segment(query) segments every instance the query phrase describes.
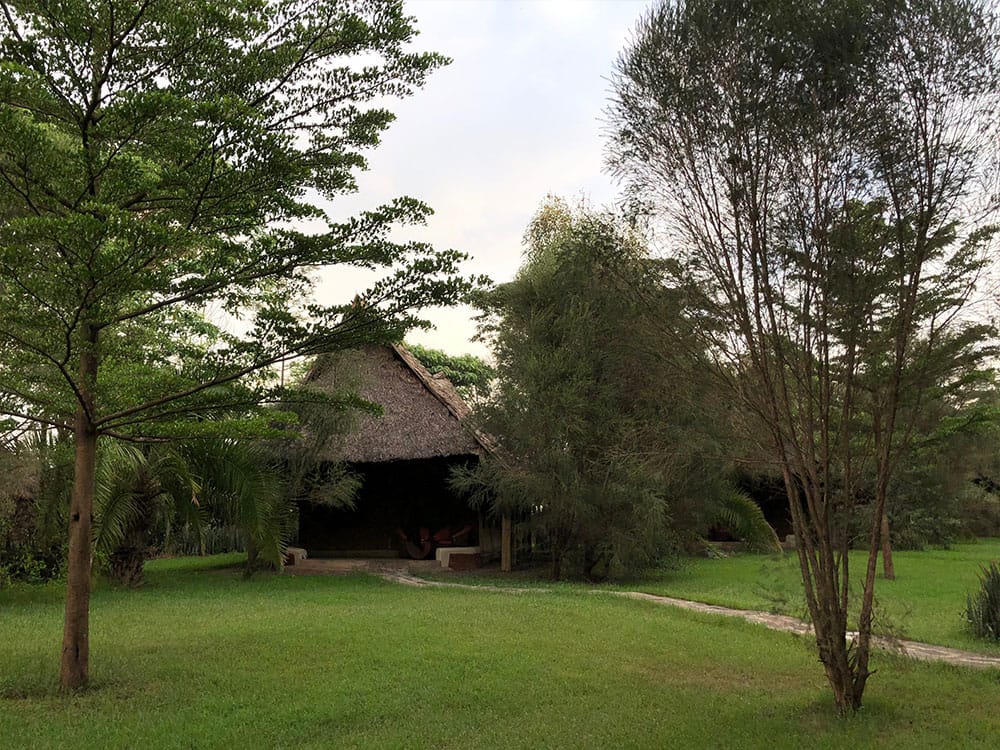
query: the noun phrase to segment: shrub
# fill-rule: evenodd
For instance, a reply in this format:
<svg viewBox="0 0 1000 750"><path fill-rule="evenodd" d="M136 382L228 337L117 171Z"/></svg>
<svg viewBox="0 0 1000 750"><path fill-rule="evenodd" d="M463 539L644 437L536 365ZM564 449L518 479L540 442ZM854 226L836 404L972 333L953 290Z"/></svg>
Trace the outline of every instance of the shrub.
<svg viewBox="0 0 1000 750"><path fill-rule="evenodd" d="M211 523L199 529L187 524L181 526L172 534L171 538L158 546L163 553L170 555L207 555L232 552L245 552L247 548L243 532L237 526Z"/></svg>
<svg viewBox="0 0 1000 750"><path fill-rule="evenodd" d="M995 562L991 562L988 568L982 568L979 591L968 597L965 617L976 637L1000 640L1000 569Z"/></svg>
<svg viewBox="0 0 1000 750"><path fill-rule="evenodd" d="M973 483L969 483L958 496L957 509L956 515L961 525L961 531L964 536L971 537L988 537L1000 535L1000 500L995 489L988 489Z"/></svg>
<svg viewBox="0 0 1000 750"><path fill-rule="evenodd" d="M31 583L38 583L62 577L64 571L66 552L66 547L62 532L64 519L57 504L29 498L0 498L0 586L16 581Z"/></svg>
<svg viewBox="0 0 1000 750"><path fill-rule="evenodd" d="M923 550L927 545L945 547L962 537L962 522L954 516L959 512L954 508L954 503L942 502L940 508L919 507L898 509L890 515L891 540L896 550Z"/></svg>
<svg viewBox="0 0 1000 750"><path fill-rule="evenodd" d="M14 581L32 584L38 584L61 577L63 573L62 561L54 555L43 555L35 550L25 549L9 555L5 554L0 559L0 587L11 585Z"/></svg>

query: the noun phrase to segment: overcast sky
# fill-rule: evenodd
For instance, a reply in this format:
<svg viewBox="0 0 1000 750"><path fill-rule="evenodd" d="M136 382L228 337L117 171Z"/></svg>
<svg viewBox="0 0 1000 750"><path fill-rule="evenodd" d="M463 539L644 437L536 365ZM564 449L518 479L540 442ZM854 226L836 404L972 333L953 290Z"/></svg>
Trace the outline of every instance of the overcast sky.
<svg viewBox="0 0 1000 750"><path fill-rule="evenodd" d="M355 212L405 194L421 199L436 211L426 228L407 229L407 237L466 252L474 259L466 266L470 273L485 273L497 281L509 280L519 267L525 226L548 193L572 199L582 195L598 206L613 201L618 189L603 172L603 113L609 94L608 79L615 60L648 2L627 0L409 0L406 10L417 19L419 49L440 52L454 59L451 65L433 74L426 87L410 98L391 105L397 117L378 150L370 154L370 171L359 177L359 194L337 204L335 213ZM408 340L458 353L486 353L480 344L469 342L475 331L469 308L431 312L437 330L413 333ZM364 285L363 276L337 268L322 275L320 298L326 301L349 299Z"/></svg>

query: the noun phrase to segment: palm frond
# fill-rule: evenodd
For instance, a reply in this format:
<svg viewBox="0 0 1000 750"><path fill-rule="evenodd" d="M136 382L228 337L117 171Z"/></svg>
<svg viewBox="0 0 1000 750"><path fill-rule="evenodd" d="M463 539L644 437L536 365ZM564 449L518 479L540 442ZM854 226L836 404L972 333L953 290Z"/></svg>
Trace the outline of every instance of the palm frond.
<svg viewBox="0 0 1000 750"><path fill-rule="evenodd" d="M213 516L240 528L265 561L280 567L289 540L296 528L296 517L293 505L282 492L277 475L262 452L250 443L231 441L219 441L208 445L199 446L198 455L192 457L196 461L202 489L202 500Z"/></svg>
<svg viewBox="0 0 1000 750"><path fill-rule="evenodd" d="M146 457L140 448L135 446L112 442L102 446L96 477L94 536L95 550L110 554L123 542L130 528L134 526L143 510L138 500L135 488L140 471L146 464Z"/></svg>
<svg viewBox="0 0 1000 750"><path fill-rule="evenodd" d="M750 549L769 552L781 552L780 542L774 530L767 521L761 509L753 499L743 491L734 489L720 494L718 506L712 519L715 523L722 526L735 536L745 542Z"/></svg>

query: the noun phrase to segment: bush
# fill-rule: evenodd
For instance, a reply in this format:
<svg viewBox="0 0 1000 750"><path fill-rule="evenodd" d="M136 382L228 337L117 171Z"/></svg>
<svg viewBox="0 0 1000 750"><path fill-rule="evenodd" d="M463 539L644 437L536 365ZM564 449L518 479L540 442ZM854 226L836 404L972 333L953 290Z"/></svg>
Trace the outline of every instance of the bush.
<svg viewBox="0 0 1000 750"><path fill-rule="evenodd" d="M938 509L920 507L900 509L890 515L891 539L895 550L922 550L927 546L946 547L963 536L963 528L961 520L955 517L957 510L953 510L954 504L942 503L942 507Z"/></svg>
<svg viewBox="0 0 1000 750"><path fill-rule="evenodd" d="M36 584L59 578L63 575L63 564L58 554L43 555L34 550L25 549L15 553L0 555L0 587L17 582Z"/></svg>
<svg viewBox="0 0 1000 750"><path fill-rule="evenodd" d="M48 505L44 506L35 499L0 497L0 585L6 585L12 582L38 583L62 577L64 571L66 554L66 544L62 533L63 519L58 508Z"/></svg>
<svg viewBox="0 0 1000 750"><path fill-rule="evenodd" d="M971 537L991 537L1000 535L1000 499L997 495L995 490L986 489L970 482L959 495L957 517L961 525L961 531L964 536Z"/></svg>
<svg viewBox="0 0 1000 750"><path fill-rule="evenodd" d="M988 568L982 568L979 591L968 597L965 618L968 622L974 634L978 637L1000 640L1000 570L996 562L992 562Z"/></svg>
<svg viewBox="0 0 1000 750"><path fill-rule="evenodd" d="M169 555L208 555L233 552L245 552L247 548L243 532L237 526L210 523L199 530L187 524L180 526L173 534L169 540L165 540L153 552L162 552Z"/></svg>

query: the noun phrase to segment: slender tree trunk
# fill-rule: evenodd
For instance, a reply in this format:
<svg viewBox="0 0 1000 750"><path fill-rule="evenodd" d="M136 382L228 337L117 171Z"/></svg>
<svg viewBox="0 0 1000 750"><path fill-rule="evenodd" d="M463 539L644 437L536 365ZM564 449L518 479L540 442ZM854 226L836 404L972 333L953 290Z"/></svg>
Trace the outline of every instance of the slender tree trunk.
<svg viewBox="0 0 1000 750"><path fill-rule="evenodd" d="M512 539L511 516L506 513L502 515L501 530L501 568L502 572L511 572L513 562L512 559L512 549L513 551ZM534 540L532 539L532 549L534 549ZM531 536L534 537L534 531Z"/></svg>
<svg viewBox="0 0 1000 750"><path fill-rule="evenodd" d="M890 534L889 521L887 512L883 511L881 515L880 528L884 578L888 580L895 580L895 575Z"/></svg>
<svg viewBox="0 0 1000 750"><path fill-rule="evenodd" d="M884 488L876 489L876 502L869 535L868 554L861 605L858 617L858 635L855 643L854 664L854 690L857 702L855 708L860 708L862 696L870 673L868 666L870 657L874 599L874 591L881 536L881 521L885 513L885 495Z"/></svg>
<svg viewBox="0 0 1000 750"><path fill-rule="evenodd" d="M551 567L551 575L554 580L561 580L562 562L563 551L559 542L558 535L553 535Z"/></svg>
<svg viewBox="0 0 1000 750"><path fill-rule="evenodd" d="M84 349L81 354L79 387L81 399L76 411L74 427L75 450L74 473L69 522L69 543L64 631L60 669L60 683L63 690L83 688L89 680L89 610L92 556L91 532L96 473L97 432L93 422L93 387L96 381L98 362L96 350L97 330L88 326Z"/></svg>
<svg viewBox="0 0 1000 750"><path fill-rule="evenodd" d="M846 612L841 604L841 592L837 585L846 585L846 581L837 579L838 571L816 550L815 537L829 534L829 530L819 527L819 520L800 504L797 487L786 468L785 475L794 529L797 538L796 549L800 564L800 570L820 659L833 693L837 711L843 716L861 706L861 695L857 690L846 635Z"/></svg>

